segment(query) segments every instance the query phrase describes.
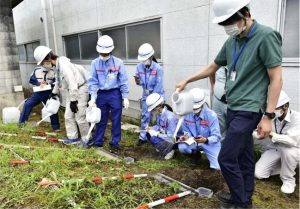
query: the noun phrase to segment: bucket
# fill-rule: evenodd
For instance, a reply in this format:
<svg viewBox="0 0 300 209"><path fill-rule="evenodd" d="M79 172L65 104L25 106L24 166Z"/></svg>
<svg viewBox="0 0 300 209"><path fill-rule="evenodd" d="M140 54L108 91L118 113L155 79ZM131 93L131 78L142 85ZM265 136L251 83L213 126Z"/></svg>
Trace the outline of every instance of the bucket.
<svg viewBox="0 0 300 209"><path fill-rule="evenodd" d="M42 118L44 118L50 113L47 112L45 104L42 102L43 106L43 107L41 111ZM46 122L50 123L51 122L50 117L48 117L43 121Z"/></svg>
<svg viewBox="0 0 300 209"><path fill-rule="evenodd" d="M55 99L51 98L47 100L46 104L45 108L46 106L46 110L48 113L55 114L58 112L60 105L60 101L57 99Z"/></svg>
<svg viewBox="0 0 300 209"><path fill-rule="evenodd" d="M95 107L88 107L86 110L86 118L87 122L92 123L99 123L101 119L101 110L99 108Z"/></svg>
<svg viewBox="0 0 300 209"><path fill-rule="evenodd" d="M193 110L193 95L189 92L188 91L178 92L178 90L176 90L176 91L172 96L172 102L173 110L175 114L181 116L191 113Z"/></svg>
<svg viewBox="0 0 300 209"><path fill-rule="evenodd" d="M4 124L13 123L18 123L20 116L20 112L19 108L24 104L27 99L23 100L17 107L7 107L3 108L2 113L2 120Z"/></svg>

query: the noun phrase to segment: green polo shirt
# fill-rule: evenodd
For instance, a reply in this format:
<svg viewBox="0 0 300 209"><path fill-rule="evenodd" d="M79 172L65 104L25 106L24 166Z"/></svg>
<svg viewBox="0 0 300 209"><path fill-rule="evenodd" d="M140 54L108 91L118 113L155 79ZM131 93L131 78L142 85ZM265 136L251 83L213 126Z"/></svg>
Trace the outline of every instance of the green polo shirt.
<svg viewBox="0 0 300 209"><path fill-rule="evenodd" d="M260 110L264 111L266 104L268 88L270 82L267 70L274 67L281 65L282 59L282 48L281 50L282 42L281 35L269 27L259 24L254 20L257 25L252 34L244 50L237 61L236 68L236 77L234 81L230 80L228 76L225 90L228 104L228 108L232 110L243 111L259 112ZM236 49L237 55L247 37L240 38L238 37L229 37L224 44L221 50L213 62L221 66L226 66L231 70L233 63L233 59L234 41L237 40Z"/></svg>

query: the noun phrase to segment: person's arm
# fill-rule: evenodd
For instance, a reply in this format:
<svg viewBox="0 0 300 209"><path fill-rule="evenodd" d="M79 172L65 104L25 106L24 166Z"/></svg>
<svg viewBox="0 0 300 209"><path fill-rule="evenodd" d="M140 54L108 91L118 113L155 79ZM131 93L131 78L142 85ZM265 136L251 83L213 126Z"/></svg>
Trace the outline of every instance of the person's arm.
<svg viewBox="0 0 300 209"><path fill-rule="evenodd" d="M220 133L219 122L217 117L216 114L214 118L213 116L211 123L210 121L210 135L211 136L207 137L208 142L206 143L211 144L216 143L220 141L221 139L221 135Z"/></svg>
<svg viewBox="0 0 300 209"><path fill-rule="evenodd" d="M214 62L207 66L201 69L201 70L187 78L188 79L183 80L175 86L180 90L178 91L182 91L188 83L189 83L202 79L214 74L220 67L219 65Z"/></svg>
<svg viewBox="0 0 300 209"><path fill-rule="evenodd" d="M177 119L175 118L171 118L173 119L168 120L168 127L166 133L167 134L161 134L163 133L158 134L158 137L161 138L166 141L170 141L170 138L171 140L176 129L177 123Z"/></svg>
<svg viewBox="0 0 300 209"><path fill-rule="evenodd" d="M156 83L154 88L153 93L157 93L161 95L165 94L164 93L163 82L163 68L162 70L161 68L157 70L157 78Z"/></svg>
<svg viewBox="0 0 300 209"><path fill-rule="evenodd" d="M210 89L211 98L214 94L214 89L215 81L215 77L216 73L212 73L214 74L209 75L210 86L211 90Z"/></svg>
<svg viewBox="0 0 300 209"><path fill-rule="evenodd" d="M99 86L98 76L96 71L96 67L95 66L96 60L95 60L93 61L92 61L91 65L91 69L90 76L88 80L88 85L89 93L91 96L91 100L96 101L97 97L97 93Z"/></svg>
<svg viewBox="0 0 300 209"><path fill-rule="evenodd" d="M129 90L128 87L128 78L127 73L125 69L124 63L122 62L120 63L119 72L119 77L118 75L120 88L120 89L124 100L124 98L128 99Z"/></svg>

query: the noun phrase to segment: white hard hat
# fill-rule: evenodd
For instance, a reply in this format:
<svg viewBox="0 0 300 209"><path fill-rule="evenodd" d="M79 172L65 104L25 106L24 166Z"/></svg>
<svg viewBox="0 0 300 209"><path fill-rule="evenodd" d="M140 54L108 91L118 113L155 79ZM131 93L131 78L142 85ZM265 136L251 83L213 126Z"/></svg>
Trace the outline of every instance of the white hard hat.
<svg viewBox="0 0 300 209"><path fill-rule="evenodd" d="M107 35L104 35L102 36L98 39L96 48L97 52L106 54L110 53L114 49L114 45L113 41L111 37Z"/></svg>
<svg viewBox="0 0 300 209"><path fill-rule="evenodd" d="M49 47L43 46L38 46L34 51L34 57L37 63L37 65L40 65L47 55L52 51Z"/></svg>
<svg viewBox="0 0 300 209"><path fill-rule="evenodd" d="M250 0L214 0L213 7L214 14L215 16L213 20L213 23L220 23L228 19L241 9L246 6L250 3Z"/></svg>
<svg viewBox="0 0 300 209"><path fill-rule="evenodd" d="M157 93L153 93L149 95L146 100L146 104L148 108L148 112L150 112L156 107L164 102L164 98L160 95Z"/></svg>
<svg viewBox="0 0 300 209"><path fill-rule="evenodd" d="M199 109L205 102L205 95L204 91L199 88L194 88L190 90L190 92L193 96L194 97L194 101L192 102L194 102L193 109Z"/></svg>
<svg viewBox="0 0 300 209"><path fill-rule="evenodd" d="M285 92L282 90L281 90L279 98L277 103L276 108L280 107L289 102L290 102L290 99L286 93L287 92Z"/></svg>
<svg viewBox="0 0 300 209"><path fill-rule="evenodd" d="M154 55L154 51L155 52L151 44L147 43L142 44L139 48L138 53L138 60L140 61L144 61L148 59L153 55Z"/></svg>

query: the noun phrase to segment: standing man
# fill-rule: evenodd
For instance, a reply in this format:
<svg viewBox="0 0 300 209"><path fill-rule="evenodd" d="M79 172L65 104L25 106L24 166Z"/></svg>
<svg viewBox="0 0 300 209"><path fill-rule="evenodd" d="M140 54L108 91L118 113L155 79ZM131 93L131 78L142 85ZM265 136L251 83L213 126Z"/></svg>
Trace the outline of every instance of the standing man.
<svg viewBox="0 0 300 209"><path fill-rule="evenodd" d="M79 143L80 147L84 146L85 142L87 141L86 137L89 129L89 125L85 118L85 113L87 105L88 100L88 96L87 81L84 75L84 70L82 66L76 65L70 62L69 58L62 56L58 56L53 53L51 49L45 46L40 46L35 49L34 54L35 57L40 57L40 61L44 62L44 65L55 66L56 70L56 81L50 97L56 98L60 92L60 88L66 90L66 107L64 116L65 118L65 126L67 134L68 140L63 141L66 144L71 144L81 142Z"/></svg>
<svg viewBox="0 0 300 209"><path fill-rule="evenodd" d="M221 148L218 159L222 173L231 193L221 193L218 198L224 202L228 203L230 207L252 207L252 196L254 189L254 176L255 164L253 150L253 144L252 131L257 128L261 139L268 136L272 129L272 120L275 116L275 109L282 85L281 65L282 59L282 53L281 48L282 42L280 34L272 29L262 25L251 18L249 7L250 0L215 0L213 6L215 17L213 22L223 26L226 32L230 36L226 41L214 61L195 74L177 84L177 88L182 90L188 83L202 79L214 74L221 66L227 66L229 70L225 89L228 108L226 121L227 133Z"/></svg>
<svg viewBox="0 0 300 209"><path fill-rule="evenodd" d="M112 38L106 35L99 37L96 48L99 54L99 57L92 61L91 68L91 75L88 81L89 91L91 95L91 99L88 106L95 106L97 103L97 107L101 109L101 121L96 125L95 138L93 146L102 147L104 142L104 136L108 120L109 111L111 111L112 128L111 131L112 140L110 143L110 152L117 154L120 148L119 143L121 139L121 127L122 105L122 101L126 110L129 106L128 93L129 95L128 84L128 78L123 61L115 56L112 56L112 52L114 48L114 44Z"/></svg>

